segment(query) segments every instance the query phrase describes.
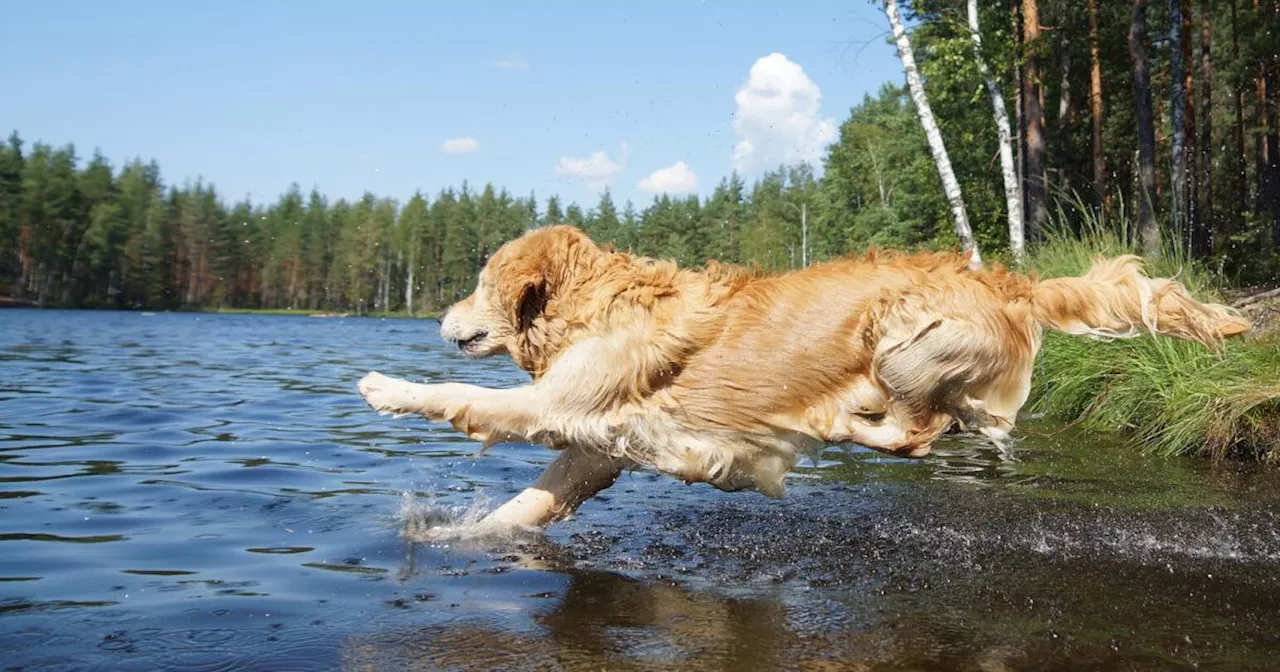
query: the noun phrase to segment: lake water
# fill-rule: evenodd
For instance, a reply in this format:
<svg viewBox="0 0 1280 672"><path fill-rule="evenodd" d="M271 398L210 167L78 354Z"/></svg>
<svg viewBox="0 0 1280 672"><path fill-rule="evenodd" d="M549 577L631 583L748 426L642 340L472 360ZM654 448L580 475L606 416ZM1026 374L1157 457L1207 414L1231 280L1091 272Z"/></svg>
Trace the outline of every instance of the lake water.
<svg viewBox="0 0 1280 672"><path fill-rule="evenodd" d="M899 460L856 449L830 449L822 462L798 469L782 502L751 493L728 494L637 471L543 536L459 543L413 540L426 523L471 516L528 485L553 454L537 446L503 445L476 459L477 444L421 419L380 417L366 407L353 388L364 371L503 386L526 380L507 360L468 362L442 342L430 321L9 310L0 315L0 669L132 670L627 669L846 669L1275 668L1280 646L1280 476L1266 467L1141 457L1121 439L1036 422L1020 429L1015 462L1003 462L984 444L951 437L926 461Z"/></svg>

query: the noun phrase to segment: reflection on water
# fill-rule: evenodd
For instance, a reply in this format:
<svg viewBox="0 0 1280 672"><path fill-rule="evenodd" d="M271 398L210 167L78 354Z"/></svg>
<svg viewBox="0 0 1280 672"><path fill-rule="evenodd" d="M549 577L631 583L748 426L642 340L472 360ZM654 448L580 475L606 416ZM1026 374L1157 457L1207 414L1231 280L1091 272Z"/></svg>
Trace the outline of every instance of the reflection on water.
<svg viewBox="0 0 1280 672"><path fill-rule="evenodd" d="M798 469L785 501L716 491L637 471L548 535L412 542L433 525L461 526L535 478L549 453L531 446L499 446L483 457L446 427L376 416L354 395L354 380L371 367L406 376L509 385L524 377L505 361L465 362L440 343L429 323L399 320L0 311L0 643L5 665L31 669L825 669L1000 669L1221 667L1266 669L1280 640L1280 478L1264 468L1139 457L1120 440L1032 422L1021 433L1014 460L1003 460L984 443L950 436L927 461L902 460L858 449L832 448L817 465Z"/></svg>

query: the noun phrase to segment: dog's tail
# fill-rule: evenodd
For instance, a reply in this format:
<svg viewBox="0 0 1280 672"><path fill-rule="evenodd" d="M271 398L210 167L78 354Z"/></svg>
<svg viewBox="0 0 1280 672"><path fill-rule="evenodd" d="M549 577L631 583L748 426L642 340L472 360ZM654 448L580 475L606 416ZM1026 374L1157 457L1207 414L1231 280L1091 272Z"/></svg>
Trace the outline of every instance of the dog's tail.
<svg viewBox="0 0 1280 672"><path fill-rule="evenodd" d="M1035 283L1032 295L1032 315L1041 326L1071 334L1108 338L1129 338L1148 332L1199 342L1210 347L1218 347L1224 339L1243 334L1251 328L1251 323L1237 312L1225 305L1199 302L1190 295L1181 283L1163 278L1150 278L1142 271L1142 260L1133 254L1109 259L1099 259L1084 276L1046 280Z"/></svg>

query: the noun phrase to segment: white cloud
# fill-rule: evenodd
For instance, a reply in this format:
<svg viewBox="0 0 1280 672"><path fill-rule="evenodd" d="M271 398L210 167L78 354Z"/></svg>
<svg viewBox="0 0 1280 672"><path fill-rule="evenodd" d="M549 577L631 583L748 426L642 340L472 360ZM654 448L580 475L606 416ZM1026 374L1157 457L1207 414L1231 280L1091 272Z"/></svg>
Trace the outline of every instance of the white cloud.
<svg viewBox="0 0 1280 672"><path fill-rule="evenodd" d="M801 67L782 54L776 52L757 60L751 69L746 83L735 93L737 106L732 127L739 139L734 148L731 161L734 169L743 172L761 168L770 168L782 163L819 163L825 146L836 139L837 129L834 118L820 118L821 93L818 86L806 75Z"/></svg>
<svg viewBox="0 0 1280 672"><path fill-rule="evenodd" d="M649 193L685 194L697 190L697 176L684 161L679 161L671 166L657 170L639 182L636 188Z"/></svg>
<svg viewBox="0 0 1280 672"><path fill-rule="evenodd" d="M524 72L530 71L531 67L527 61L518 53L513 53L493 63L494 67L502 69L514 70Z"/></svg>
<svg viewBox="0 0 1280 672"><path fill-rule="evenodd" d="M609 187L615 177L623 171L630 151L629 145L625 141L620 144L619 158L616 162L603 151L597 151L586 157L561 156L555 168L555 174L583 181L591 191L598 193Z"/></svg>
<svg viewBox="0 0 1280 672"><path fill-rule="evenodd" d="M461 136L448 139L442 143L440 151L446 154L468 154L476 152L479 148L479 143L475 138L468 136Z"/></svg>

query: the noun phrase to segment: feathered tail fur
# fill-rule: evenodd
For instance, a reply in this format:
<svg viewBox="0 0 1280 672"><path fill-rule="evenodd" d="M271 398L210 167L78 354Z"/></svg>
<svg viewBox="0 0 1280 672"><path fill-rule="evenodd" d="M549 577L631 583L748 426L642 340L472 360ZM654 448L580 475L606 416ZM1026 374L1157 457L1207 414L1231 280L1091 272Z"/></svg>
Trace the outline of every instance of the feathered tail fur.
<svg viewBox="0 0 1280 672"><path fill-rule="evenodd" d="M1210 347L1218 347L1224 339L1243 334L1251 328L1250 322L1228 306L1196 301L1181 283L1169 279L1148 277L1143 271L1141 258L1132 254L1108 259L1099 259L1086 274L1080 277L1052 279L1038 282L1033 289L1032 312L1035 319L1043 327L1073 334L1105 338L1129 338L1149 332L1198 342Z"/></svg>

